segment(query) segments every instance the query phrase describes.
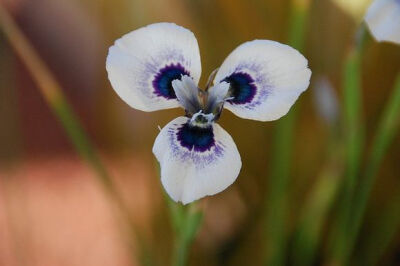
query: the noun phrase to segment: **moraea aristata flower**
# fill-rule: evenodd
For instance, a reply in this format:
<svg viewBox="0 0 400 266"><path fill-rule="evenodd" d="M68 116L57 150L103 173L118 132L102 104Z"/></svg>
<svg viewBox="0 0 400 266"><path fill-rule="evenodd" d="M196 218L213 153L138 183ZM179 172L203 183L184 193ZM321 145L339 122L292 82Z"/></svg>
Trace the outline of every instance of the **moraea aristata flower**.
<svg viewBox="0 0 400 266"><path fill-rule="evenodd" d="M365 17L365 20L372 34L377 41L386 41L395 43L400 44L400 0L375 0L369 8Z"/></svg>
<svg viewBox="0 0 400 266"><path fill-rule="evenodd" d="M259 40L244 43L235 49L225 60L219 69L211 75L209 82L204 90L198 87L201 71L200 55L197 40L191 31L171 23L157 23L132 31L116 41L110 48L106 64L109 79L114 89L121 98L133 108L144 111L151 111L179 107L185 108L185 115L174 119L163 128L155 140L153 151L161 166L161 182L172 200L186 204L203 197L221 192L235 181L241 169L241 159L236 146L230 135L216 123L224 106L239 117L263 121L275 120L285 115L302 92L308 88L311 72L307 66L308 62L299 52L288 46L273 41Z"/></svg>

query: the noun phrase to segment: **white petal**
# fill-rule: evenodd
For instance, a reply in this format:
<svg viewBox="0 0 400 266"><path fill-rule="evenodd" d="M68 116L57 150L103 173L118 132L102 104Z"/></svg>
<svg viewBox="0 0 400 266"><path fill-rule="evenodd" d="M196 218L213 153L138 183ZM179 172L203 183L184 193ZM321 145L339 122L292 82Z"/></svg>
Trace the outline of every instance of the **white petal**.
<svg viewBox="0 0 400 266"><path fill-rule="evenodd" d="M264 40L256 40L242 44L238 47L225 59L216 76L214 83L218 83L224 81L230 82L233 92L234 99L226 102L224 106L238 116L244 118L265 121L275 120L286 114L299 96L309 85L311 73L307 66L308 62L299 52L289 46L272 41Z"/></svg>
<svg viewBox="0 0 400 266"><path fill-rule="evenodd" d="M197 85L201 74L201 66L199 50L196 38L192 32L180 26L170 23L158 23L149 25L131 32L116 41L114 45L110 47L106 63L109 79L114 89L121 98L132 107L144 111L152 111L162 109L178 107L179 105L172 87L172 80L176 79L180 79L182 75L190 75Z"/></svg>
<svg viewBox="0 0 400 266"><path fill-rule="evenodd" d="M236 146L231 137L225 130L215 123L211 125L210 130L198 128L192 130L188 124L189 118L185 117L178 117L165 126L157 137L153 147L153 152L160 164L161 168L161 181L166 191L173 200L185 204L209 195L213 195L220 192L225 189L235 181L240 171L241 165L241 159Z"/></svg>
<svg viewBox="0 0 400 266"><path fill-rule="evenodd" d="M400 44L400 0L375 0L369 8L365 17L365 20L372 34L377 41L387 41L396 43Z"/></svg>

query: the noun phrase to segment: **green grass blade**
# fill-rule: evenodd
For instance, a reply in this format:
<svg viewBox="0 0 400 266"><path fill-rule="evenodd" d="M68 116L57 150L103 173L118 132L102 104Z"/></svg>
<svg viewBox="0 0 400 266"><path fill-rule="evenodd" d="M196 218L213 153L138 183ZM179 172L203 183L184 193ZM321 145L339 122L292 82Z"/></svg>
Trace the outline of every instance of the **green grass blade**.
<svg viewBox="0 0 400 266"><path fill-rule="evenodd" d="M350 222L352 213L352 202L355 188L359 175L361 158L364 142L364 125L362 120L361 69L362 54L365 43L365 28L361 27L357 36L356 45L353 46L345 60L343 79L343 100L344 104L343 109L343 125L344 141L346 149L346 173L343 180L340 197L338 200L338 213L336 221L333 226L330 239L331 251L331 260L339 265L343 265L347 260L349 255L349 251L347 243L350 230Z"/></svg>
<svg viewBox="0 0 400 266"><path fill-rule="evenodd" d="M291 0L291 8L290 21L288 37L288 44L296 49L300 51L304 51L306 28L307 24L307 20L311 3L312 0Z"/></svg>
<svg viewBox="0 0 400 266"><path fill-rule="evenodd" d="M361 81L362 63L362 56L368 36L366 31L364 23L360 27L356 35L355 42L345 60L343 79L343 100L344 104L343 113L343 125L344 141L346 149L346 173L343 180L340 197L338 200L338 208L337 217L330 235L330 259L332 264L337 265L346 265L350 252L348 240L351 230L350 225L353 211L352 206L355 190L360 174L360 167L364 145L365 133L362 115L362 97L361 93L362 89Z"/></svg>
<svg viewBox="0 0 400 266"><path fill-rule="evenodd" d="M369 157L368 157L364 176L360 181L359 188L356 192L352 217L351 232L348 245L350 250L352 250L360 229L371 190L380 166L390 144L398 133L400 122L400 74L399 74L395 83L393 92L389 99L380 121L375 137Z"/></svg>
<svg viewBox="0 0 400 266"><path fill-rule="evenodd" d="M400 191L397 191L397 194L389 200L388 206L384 209L376 225L371 232L368 237L368 241L366 241L366 248L360 253L358 265L371 266L377 265L380 259L389 246L391 241L395 238L396 234L400 229Z"/></svg>
<svg viewBox="0 0 400 266"><path fill-rule="evenodd" d="M267 196L266 213L267 217L266 222L266 253L265 251L266 259L265 265L285 265L286 240L286 232L287 210L286 193L289 180L289 169L292 145L293 141L293 131L295 119L294 109L292 113L288 115L279 122L276 128L273 151L272 169L269 175L268 185L269 187Z"/></svg>
<svg viewBox="0 0 400 266"><path fill-rule="evenodd" d="M300 219L296 228L293 240L293 255L292 264L296 266L306 266L313 265L319 246L320 238L323 226L326 221L326 218L333 205L343 173L344 166L343 157L343 143L336 143L339 142L335 139L330 146L331 147L327 162L318 176L315 184L312 189L301 213Z"/></svg>
<svg viewBox="0 0 400 266"><path fill-rule="evenodd" d="M272 265L279 266L285 264L285 256L287 241L285 220L286 221L287 210L286 193L289 180L290 172L291 151L293 146L293 130L295 126L296 114L296 110L292 109L289 114L277 123L274 140L273 155L273 160L271 163L271 170L268 179L269 186L266 202L266 214L265 235L266 244L265 259L265 265ZM307 17L309 8L309 1L293 0L292 7L289 34L289 44L300 51L303 50Z"/></svg>
<svg viewBox="0 0 400 266"><path fill-rule="evenodd" d="M336 102L336 95L333 93L322 94L325 90L334 88L325 88L322 86L330 86L330 84L323 84L324 79L318 79L319 84L314 88L317 97L321 97L316 99L319 105L323 104L327 105L329 101L333 101L332 108L329 113L322 108L326 107L319 106L318 111L324 112L322 116L329 126L330 132L330 137L326 146L326 160L312 187L311 188L303 207L300 211L299 218L294 231L293 240L291 247L291 264L298 266L306 266L313 265L317 255L317 252L321 250L321 245L323 228L327 221L328 215L334 204L339 186L342 180L344 169L344 144L342 139L338 133L338 123L337 119L339 103ZM329 97L335 97L331 100ZM321 96L328 97L323 98Z"/></svg>

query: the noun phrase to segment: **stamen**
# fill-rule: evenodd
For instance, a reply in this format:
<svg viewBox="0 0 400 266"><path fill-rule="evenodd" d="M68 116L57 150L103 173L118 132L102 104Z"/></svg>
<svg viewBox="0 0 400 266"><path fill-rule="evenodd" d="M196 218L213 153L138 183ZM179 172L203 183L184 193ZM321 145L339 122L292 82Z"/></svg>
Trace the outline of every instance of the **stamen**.
<svg viewBox="0 0 400 266"><path fill-rule="evenodd" d="M213 122L215 117L213 113L206 114L205 115L201 109L200 111L194 114L190 120L190 124L193 126L202 127L207 127Z"/></svg>

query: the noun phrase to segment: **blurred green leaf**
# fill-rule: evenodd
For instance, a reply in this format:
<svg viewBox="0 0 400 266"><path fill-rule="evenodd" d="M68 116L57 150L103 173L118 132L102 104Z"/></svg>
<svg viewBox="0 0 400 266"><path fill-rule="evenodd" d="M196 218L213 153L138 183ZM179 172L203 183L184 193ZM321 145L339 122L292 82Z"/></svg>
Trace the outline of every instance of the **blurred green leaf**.
<svg viewBox="0 0 400 266"><path fill-rule="evenodd" d="M292 264L298 266L306 266L313 265L318 250L320 246L321 235L322 229L326 221L327 216L332 207L341 179L342 179L344 159L343 152L344 148L342 143L336 137L330 146L330 150L326 164L318 176L301 212L301 216L296 229L293 240L293 255Z"/></svg>
<svg viewBox="0 0 400 266"><path fill-rule="evenodd" d="M390 242L394 240L396 234L400 229L400 190L394 196L390 198L387 206L383 208L382 214L379 214L380 218L377 222L375 227L371 231L367 238L365 250L360 251L359 261L358 265L369 266L377 265L377 264L384 253L387 249L390 244Z"/></svg>
<svg viewBox="0 0 400 266"><path fill-rule="evenodd" d="M268 192L266 200L266 213L265 236L266 244L265 259L265 265L273 265L277 266L284 265L286 258L287 234L286 230L287 226L287 189L290 177L290 172L291 158L293 147L293 139L296 117L296 108L292 108L288 114L277 122L275 133L272 159L270 173L268 177ZM304 37L307 24L307 19L310 1L292 0L289 34L288 39L290 45L299 50L303 50L304 42Z"/></svg>
<svg viewBox="0 0 400 266"><path fill-rule="evenodd" d="M352 250L361 227L367 203L368 203L369 196L381 164L390 144L398 133L400 122L400 75L398 75L392 94L389 98L380 120L372 146L371 151L367 160L366 167L363 177L360 181L358 188L355 195L353 208L351 228L348 245L350 250Z"/></svg>
<svg viewBox="0 0 400 266"><path fill-rule="evenodd" d="M331 235L332 260L341 265L348 259L348 245L347 245L350 227L352 201L356 184L359 174L360 164L364 141L364 126L362 121L361 100L362 102L361 89L361 60L362 46L353 46L353 48L349 53L345 61L343 76L343 92L344 102L343 119L344 141L346 149L346 172L341 189L340 196L338 200L339 205L338 207L337 220L335 221Z"/></svg>

